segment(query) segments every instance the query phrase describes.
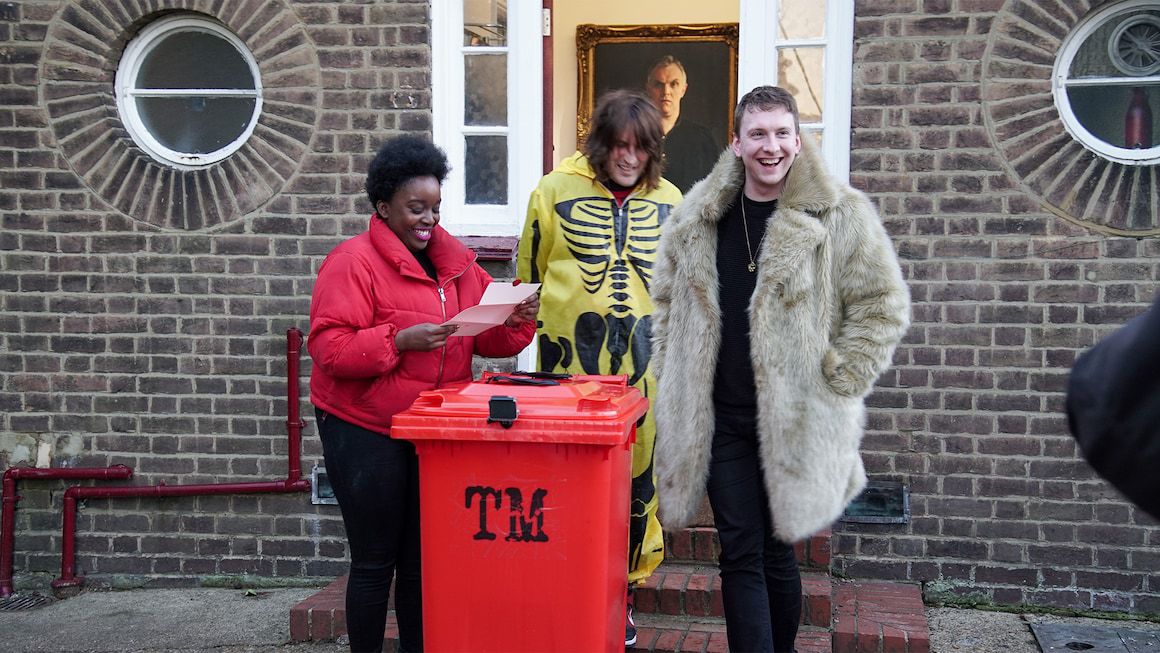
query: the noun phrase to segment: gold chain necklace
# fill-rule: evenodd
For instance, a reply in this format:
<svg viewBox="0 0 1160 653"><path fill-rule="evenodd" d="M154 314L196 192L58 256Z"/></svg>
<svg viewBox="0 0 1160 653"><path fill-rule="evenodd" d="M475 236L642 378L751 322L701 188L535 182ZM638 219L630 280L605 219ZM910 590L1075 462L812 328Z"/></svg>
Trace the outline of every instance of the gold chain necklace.
<svg viewBox="0 0 1160 653"><path fill-rule="evenodd" d="M743 227L749 260L747 269L750 273L754 273L757 267L753 253L750 244L745 207L745 197L742 193L741 202L741 209L743 221ZM762 237L759 243L759 253L765 237L765 231L763 231Z"/></svg>

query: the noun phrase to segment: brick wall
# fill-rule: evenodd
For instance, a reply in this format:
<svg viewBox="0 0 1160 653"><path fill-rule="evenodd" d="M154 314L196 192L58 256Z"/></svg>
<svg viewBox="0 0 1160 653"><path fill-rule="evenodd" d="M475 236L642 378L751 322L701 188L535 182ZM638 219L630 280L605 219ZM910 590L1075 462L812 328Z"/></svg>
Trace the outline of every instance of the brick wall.
<svg viewBox="0 0 1160 653"><path fill-rule="evenodd" d="M412 2L165 1L153 3L86 0L0 2L0 370L0 467L36 462L38 451L54 466L130 465L136 471L130 484L243 482L286 478L285 331L293 325L305 330L314 275L325 254L338 242L365 229L369 208L361 189L368 162L380 140L394 131L430 131L430 58L427 4ZM79 510L77 572L97 581L159 585L219 581L251 575L294 580L328 579L346 570L345 547L337 506L312 507L309 494L151 499L88 500ZM199 10L225 22L258 56L267 88L267 106L250 148L239 153L220 178L161 170L133 149L115 119L112 81L121 48L151 15L139 5ZM60 570L60 506L64 482L21 481L16 530L16 581L42 586ZM306 472L322 457L308 405L302 464Z"/></svg>
<svg viewBox="0 0 1160 653"><path fill-rule="evenodd" d="M1058 199L1053 190L1081 187L1083 179L1063 177L1039 184L1039 172L1057 160L1090 162L1095 158L1065 137L1060 146L1035 150L1036 134L1054 138L1063 131L1046 81L1060 43L1091 3L1047 0L860 0L857 4L854 81L852 182L874 197L895 240L912 291L914 325L874 395L863 457L872 477L910 483L912 518L908 525L847 525L836 531L836 569L854 576L923 581L929 598L1160 614L1160 527L1126 502L1081 461L1062 412L1067 373L1077 354L1146 306L1155 293L1160 266L1156 213L1139 233L1114 234L1106 219L1113 201L1099 198L1082 212Z"/></svg>
<svg viewBox="0 0 1160 653"><path fill-rule="evenodd" d="M32 462L45 455L54 466L131 465L135 484L274 480L285 476L284 330L305 325L314 270L338 241L366 228L361 183L378 137L396 130L430 130L430 83L426 4L413 2L153 2L204 10L271 55L261 61L276 82L269 117L230 177L143 173L117 125L110 93L117 52L146 17L132 4L111 0L0 2L0 466ZM1077 214L1043 181L1047 162L1027 153L1012 101L1044 103L1040 60L1088 7L1054 0L857 0L851 180L876 199L899 250L914 297L914 326L872 400L864 457L872 477L911 485L912 519L908 525L841 525L835 532L835 567L845 574L923 581L930 597L1160 613L1160 527L1125 503L1079 459L1060 412L1067 371L1081 349L1140 310L1153 295L1160 270L1160 242L1149 234L1112 234L1099 208L1117 206L1115 196ZM249 575L280 583L331 577L345 570L345 548L335 507L312 507L305 495L89 500L79 511L78 572L98 581L155 585L230 582ZM22 481L16 529L17 585L42 585L59 570L61 482ZM188 188L174 204L145 201L148 187ZM303 467L322 459L310 418L303 444ZM1049 137L1059 127L1050 107L1029 111ZM1044 52L1027 54L1010 43L1033 34Z"/></svg>

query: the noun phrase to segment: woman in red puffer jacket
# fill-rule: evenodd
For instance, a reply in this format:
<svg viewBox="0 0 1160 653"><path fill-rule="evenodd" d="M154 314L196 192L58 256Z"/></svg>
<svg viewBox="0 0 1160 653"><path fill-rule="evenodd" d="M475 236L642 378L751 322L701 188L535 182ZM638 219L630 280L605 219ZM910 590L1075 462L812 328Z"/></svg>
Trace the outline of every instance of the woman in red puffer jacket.
<svg viewBox="0 0 1160 653"><path fill-rule="evenodd" d="M422 391L470 379L473 353L495 358L515 355L532 341L539 301L535 295L516 307L505 323L475 336L453 336L454 327L439 326L464 309L478 304L491 278L475 261L476 255L438 225L442 182L449 170L445 155L436 146L420 138L404 136L386 142L370 165L365 189L375 210L367 231L336 246L322 265L313 291L308 347L313 363L310 385L328 475L343 516L352 561L347 590L347 625L352 651L378 651L382 648L390 585L397 569L396 612L399 624L401 651L422 651L422 635L417 461L413 444L390 437L391 417L409 406Z"/></svg>

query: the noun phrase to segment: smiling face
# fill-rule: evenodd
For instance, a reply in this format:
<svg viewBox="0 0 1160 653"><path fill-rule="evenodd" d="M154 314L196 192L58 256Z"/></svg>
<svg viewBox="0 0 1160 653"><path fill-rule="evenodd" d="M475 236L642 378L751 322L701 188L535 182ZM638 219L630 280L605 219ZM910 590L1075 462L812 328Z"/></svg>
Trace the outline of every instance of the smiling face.
<svg viewBox="0 0 1160 653"><path fill-rule="evenodd" d="M662 116L666 118L679 115L681 101L687 91L687 77L680 67L674 64L659 65L651 71L647 84L647 92L652 102L660 111Z"/></svg>
<svg viewBox="0 0 1160 653"><path fill-rule="evenodd" d="M399 187L389 201L379 201L376 207L377 212L386 222L389 227L413 253L425 249L440 218L441 187L437 177L429 175L412 178Z"/></svg>
<svg viewBox="0 0 1160 653"><path fill-rule="evenodd" d="M633 188L644 173L649 160L649 154L638 143L636 137L631 130L627 129L620 132L610 149L607 161L604 166L606 174L615 183L625 187Z"/></svg>
<svg viewBox="0 0 1160 653"><path fill-rule="evenodd" d="M801 148L800 135L796 127L793 114L782 107L775 107L769 110L746 111L742 116L739 127L731 145L733 152L742 159L746 171L745 193L751 200L766 201L779 198L790 168Z"/></svg>

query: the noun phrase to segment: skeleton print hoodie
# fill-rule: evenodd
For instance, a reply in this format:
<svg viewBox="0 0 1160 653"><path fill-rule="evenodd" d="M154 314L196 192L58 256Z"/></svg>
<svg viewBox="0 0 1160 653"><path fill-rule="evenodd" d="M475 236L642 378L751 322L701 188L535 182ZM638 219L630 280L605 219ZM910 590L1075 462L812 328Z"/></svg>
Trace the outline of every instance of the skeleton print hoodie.
<svg viewBox="0 0 1160 653"><path fill-rule="evenodd" d="M578 151L542 179L529 200L527 217L519 247L518 274L523 281L542 283L537 345L540 371L577 374L622 374L647 397L655 392L655 381L650 371L652 302L648 296L662 225L681 198L679 190L665 179L651 192L637 186L619 206L611 192L599 182L586 158ZM657 516L652 456L655 427L651 410L638 428L633 453L633 504L630 526L630 583L647 577L663 557L662 536Z"/></svg>

